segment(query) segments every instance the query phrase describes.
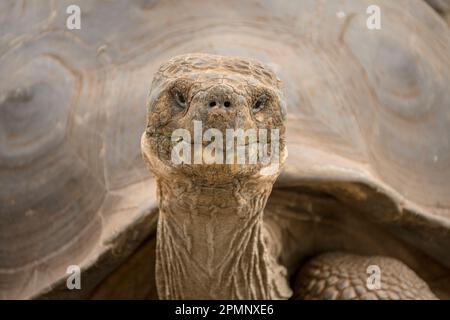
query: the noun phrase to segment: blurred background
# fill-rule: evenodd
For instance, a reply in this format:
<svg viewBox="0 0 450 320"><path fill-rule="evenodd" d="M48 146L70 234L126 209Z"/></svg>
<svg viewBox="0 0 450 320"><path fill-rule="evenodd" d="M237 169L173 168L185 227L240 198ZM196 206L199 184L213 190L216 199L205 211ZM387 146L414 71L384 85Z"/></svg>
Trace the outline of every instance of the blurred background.
<svg viewBox="0 0 450 320"><path fill-rule="evenodd" d="M431 0L367 1L363 0L233 1L114 0L82 1L17 1L1 0L0 5L0 299L56 298L114 298L131 299L156 298L154 279L154 247L157 213L155 184L144 166L140 153L140 136L145 129L146 113L145 101L153 75L160 63L174 55L191 52L207 52L256 58L271 66L284 82L289 112L290 154L314 148L353 163L363 172L379 179L402 197L442 219L450 219L449 72L449 0ZM81 273L81 289L67 289L68 266L78 266ZM381 9L379 18L366 10L372 4ZM450 266L450 256L441 258ZM338 161L330 155L330 166Z"/></svg>

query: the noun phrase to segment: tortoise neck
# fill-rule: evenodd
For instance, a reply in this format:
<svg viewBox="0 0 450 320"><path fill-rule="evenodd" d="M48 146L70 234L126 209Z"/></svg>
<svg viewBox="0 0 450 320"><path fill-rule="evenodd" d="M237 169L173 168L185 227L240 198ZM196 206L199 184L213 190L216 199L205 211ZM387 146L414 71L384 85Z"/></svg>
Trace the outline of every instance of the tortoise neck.
<svg viewBox="0 0 450 320"><path fill-rule="evenodd" d="M158 224L156 277L159 297L163 299L279 299L288 298L291 293L284 275L284 268L277 265L275 257L270 256L266 241L268 237L263 224L263 211L271 191L274 179L265 179L241 181L231 184L202 186L185 179L168 180L158 179L160 213Z"/></svg>

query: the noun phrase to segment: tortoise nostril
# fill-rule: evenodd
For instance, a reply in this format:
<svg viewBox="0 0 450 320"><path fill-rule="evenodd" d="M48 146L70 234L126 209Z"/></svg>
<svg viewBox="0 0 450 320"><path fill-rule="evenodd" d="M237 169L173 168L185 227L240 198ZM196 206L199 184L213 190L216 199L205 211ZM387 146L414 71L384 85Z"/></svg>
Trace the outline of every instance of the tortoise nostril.
<svg viewBox="0 0 450 320"><path fill-rule="evenodd" d="M213 101L209 103L209 106L212 107L216 106L216 102L214 101Z"/></svg>
<svg viewBox="0 0 450 320"><path fill-rule="evenodd" d="M224 104L225 107L230 107L231 103L229 101L225 101Z"/></svg>

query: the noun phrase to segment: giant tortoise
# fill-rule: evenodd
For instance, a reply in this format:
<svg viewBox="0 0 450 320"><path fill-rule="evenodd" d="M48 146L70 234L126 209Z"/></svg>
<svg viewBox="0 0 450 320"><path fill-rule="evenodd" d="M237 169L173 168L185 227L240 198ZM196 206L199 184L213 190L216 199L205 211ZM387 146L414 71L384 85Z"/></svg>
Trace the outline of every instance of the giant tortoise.
<svg viewBox="0 0 450 320"><path fill-rule="evenodd" d="M357 298L450 298L450 31L442 18L423 0L269 1L72 1L3 1L0 5L0 293L0 298L317 298L344 299ZM158 157L165 154L169 142L157 133L172 127L180 119L172 108L189 109L193 92L207 82L212 86L203 89L203 103L216 96L214 110L242 108L247 124L255 125L257 117L279 129L288 153L282 152L280 171L239 185L237 176L255 168L187 167L178 172L200 180L199 185L188 179L163 179L172 168ZM264 227L249 229L249 221L236 210L256 201L260 213L264 208ZM251 262L227 268L216 268L220 252L237 254ZM164 224L162 217L167 212L188 214L201 222ZM66 24L72 4L81 8L81 29L68 29ZM81 289L69 289L67 282L72 265L81 267ZM379 271L381 289L368 287L371 270ZM380 8L380 28L367 27L375 9ZM245 243L263 255L242 248L232 232L241 232ZM191 253L170 265L163 255ZM182 191L198 185L197 194L185 197ZM213 120L222 130L232 119ZM236 213L240 220L220 221ZM194 215L204 206L205 215Z"/></svg>

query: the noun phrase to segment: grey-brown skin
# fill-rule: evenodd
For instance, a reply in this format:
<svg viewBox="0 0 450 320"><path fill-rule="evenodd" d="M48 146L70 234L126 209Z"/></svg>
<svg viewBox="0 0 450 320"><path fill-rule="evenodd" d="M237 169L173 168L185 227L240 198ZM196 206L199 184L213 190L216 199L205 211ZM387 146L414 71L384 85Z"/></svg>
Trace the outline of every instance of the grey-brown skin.
<svg viewBox="0 0 450 320"><path fill-rule="evenodd" d="M225 129L240 129L244 130L255 129L280 129L280 148L283 153L285 146L285 132L284 123L286 112L285 102L280 87L280 81L275 74L256 61L237 58L224 59L218 56L202 54L177 56L161 66L154 78L148 101L148 114L146 136L151 141L150 146L155 148L151 153L156 154L165 166L172 167L171 154L172 147L178 142L171 142L171 136L174 131L181 128L188 130L193 140L194 136L193 121L201 121L203 125L203 132L211 128L220 130L225 138ZM176 168L176 172L181 172L200 180L212 179L214 184L219 180L223 182L231 182L237 178L251 176L261 169L262 165L191 165L187 164ZM253 110L257 103L261 109L257 113ZM166 174L166 169L162 172L158 172L157 177ZM230 103L230 107L225 107L224 103ZM181 98L186 106L181 105ZM204 147L211 142L204 142ZM214 102L216 106L209 106Z"/></svg>
<svg viewBox="0 0 450 320"><path fill-rule="evenodd" d="M259 62L246 59L203 54L189 54L176 57L163 64L154 77L148 101L148 123L141 142L142 152L150 170L157 178L160 214L158 220L156 275L158 294L161 299L289 299L292 295L285 267L277 263L283 248L278 227L263 221L263 212L274 183L279 174L287 154L285 143L285 128L286 108L279 80L272 71ZM171 150L174 144L171 140L172 131L182 128L189 130L194 135L192 123L195 119L203 121L203 131L213 127L224 133L226 128L241 129L280 129L280 164L277 171L269 175L261 173L265 166L259 164L192 164L174 165L171 160ZM328 294L332 290L325 285L333 280L330 268L338 272L341 279L367 278L366 265L370 259L346 254L332 255L314 258L300 273L294 289L294 297L302 299L316 298L345 299L366 298L367 293L351 292ZM383 287L385 294L368 296L375 298L435 298L427 286L412 270L404 278L411 283L406 289L415 288L414 294L398 295L397 287ZM384 279L389 283L391 275L402 281L403 275L393 271L408 268L395 259L376 257L374 261L382 263ZM320 283L320 288L316 288L315 283ZM311 268L318 271L309 272Z"/></svg>
<svg viewBox="0 0 450 320"><path fill-rule="evenodd" d="M426 283L420 278L408 266L393 258L378 256L362 256L336 252L323 254L314 258L303 266L300 272L296 275L295 294L293 298L313 300L321 299L334 300L431 300L437 299ZM377 281L375 277L379 275L379 287L376 287ZM380 269L371 269L375 267Z"/></svg>
<svg viewBox="0 0 450 320"><path fill-rule="evenodd" d="M286 157L284 120L286 112L279 79L259 62L236 58L226 58L212 55L196 54L176 57L162 66L154 77L148 103L148 126L142 138L143 156L157 179L160 211L158 224L157 243L156 279L159 298L167 299L288 299L292 293L289 287L285 269L277 263L266 240L268 234L263 224L263 210L280 168L269 175L260 174L265 166L259 162L255 164L189 164L175 165L171 158L171 150L175 143L171 138L173 131L182 128L189 130L194 138L193 120L202 121L204 131L213 127L226 135L226 129L279 129L280 162Z"/></svg>

